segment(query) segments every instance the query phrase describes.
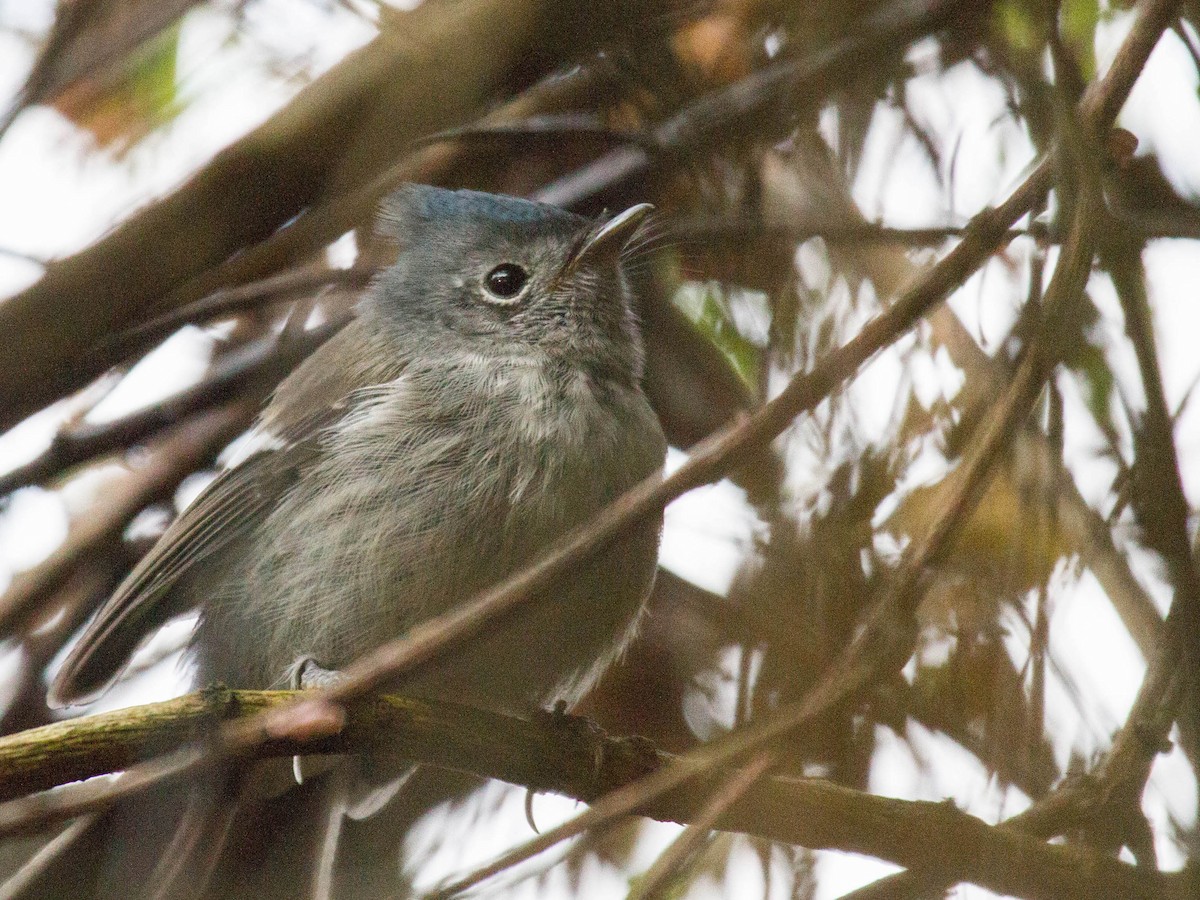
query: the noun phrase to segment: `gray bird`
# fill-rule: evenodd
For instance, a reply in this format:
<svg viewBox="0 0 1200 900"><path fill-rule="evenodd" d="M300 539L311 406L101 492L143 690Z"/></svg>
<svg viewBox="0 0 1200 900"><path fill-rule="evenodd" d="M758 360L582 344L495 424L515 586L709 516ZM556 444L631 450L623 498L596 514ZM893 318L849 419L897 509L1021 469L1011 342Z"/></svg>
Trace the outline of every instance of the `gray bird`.
<svg viewBox="0 0 1200 900"><path fill-rule="evenodd" d="M650 207L642 204L601 222L517 198L412 185L401 188L385 205L382 227L401 243L399 260L366 291L355 320L281 383L255 430L249 449L185 511L106 603L69 654L51 688L54 702L68 705L93 698L111 683L143 638L174 615L196 608L201 613L193 641L200 682L263 689L315 681L425 620L445 612L532 561L540 551L663 465L666 441L641 387L642 345L620 256ZM579 698L630 642L654 576L661 519L646 521L502 623L433 665L398 680L393 690L515 713Z"/></svg>

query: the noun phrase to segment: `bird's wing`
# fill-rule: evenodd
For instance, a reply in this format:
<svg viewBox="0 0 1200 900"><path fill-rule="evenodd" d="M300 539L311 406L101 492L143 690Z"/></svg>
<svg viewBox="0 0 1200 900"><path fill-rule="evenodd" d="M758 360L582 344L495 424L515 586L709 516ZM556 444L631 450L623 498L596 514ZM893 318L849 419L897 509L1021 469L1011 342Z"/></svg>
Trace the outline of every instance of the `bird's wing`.
<svg viewBox="0 0 1200 900"><path fill-rule="evenodd" d="M356 321L320 348L281 385L257 428L258 443L245 458L220 474L174 522L147 556L138 564L100 610L71 651L56 677L50 694L53 705L84 703L101 693L115 677L143 638L171 618L185 611L194 599L188 592L174 590L184 576L256 529L322 453L322 435L347 413L352 395L394 378L403 367L393 362L384 367L367 367L361 360L381 358L366 348L369 339Z"/></svg>

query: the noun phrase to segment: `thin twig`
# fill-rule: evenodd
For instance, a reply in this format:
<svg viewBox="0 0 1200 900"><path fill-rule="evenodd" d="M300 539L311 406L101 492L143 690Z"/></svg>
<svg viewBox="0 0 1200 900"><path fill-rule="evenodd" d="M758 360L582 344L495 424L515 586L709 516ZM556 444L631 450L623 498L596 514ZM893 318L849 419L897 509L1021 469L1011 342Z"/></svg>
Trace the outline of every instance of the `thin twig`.
<svg viewBox="0 0 1200 900"><path fill-rule="evenodd" d="M474 123L464 126L442 130L423 137L414 143L415 148L444 142L469 140L478 143L510 143L514 141L526 142L532 139L549 139L559 145L564 138L584 137L602 140L610 144L645 144L654 149L643 132L614 129L599 114L592 112L563 113L535 115L511 121Z"/></svg>
<svg viewBox="0 0 1200 900"><path fill-rule="evenodd" d="M728 86L709 93L656 127L650 135L654 153L641 146L627 146L615 149L536 192L537 200L565 207L576 207L647 174L656 163L713 141L722 142L742 132L748 122L759 118L765 109L772 109L780 98L787 97L794 108L799 97L813 104L862 72L862 58L900 50L912 41L945 27L974 6L961 0L907 1L888 5L860 22L853 35L808 57L782 59ZM765 126L780 132L790 129L790 120L780 117ZM755 129L756 141L769 136Z"/></svg>
<svg viewBox="0 0 1200 900"><path fill-rule="evenodd" d="M49 264L47 260L41 257L7 247L0 246L0 255L29 263L43 269Z"/></svg>
<svg viewBox="0 0 1200 900"><path fill-rule="evenodd" d="M678 871L712 830L716 822L730 807L741 799L755 782L764 775L773 762L773 754L764 751L730 775L724 784L712 795L696 817L654 862L637 883L629 900L654 900L667 894Z"/></svg>
<svg viewBox="0 0 1200 900"><path fill-rule="evenodd" d="M210 320L229 313L294 299L297 295L305 295L322 288L335 286L353 289L365 287L378 271L372 266L354 266L344 269L320 267L288 271L239 286L221 289L195 302L173 309L164 315L115 336L104 344L101 353L106 358L117 358L142 349L184 324Z"/></svg>
<svg viewBox="0 0 1200 900"><path fill-rule="evenodd" d="M46 599L63 584L79 562L109 542L115 541L133 516L147 505L170 491L247 425L254 415L256 404L241 401L210 412L173 428L147 450L146 463L134 469L117 484L109 488L104 496L70 532L65 540L47 559L30 571L18 574L6 592L0 596L0 634L10 635L40 609Z"/></svg>
<svg viewBox="0 0 1200 900"><path fill-rule="evenodd" d="M44 482L81 463L107 453L121 450L201 410L245 396L256 402L293 368L345 324L345 318L319 326L287 340L265 337L229 352L218 360L211 373L195 386L120 419L99 424L82 423L59 433L45 452L34 459L0 476L0 496L27 485Z"/></svg>
<svg viewBox="0 0 1200 900"><path fill-rule="evenodd" d="M1134 504L1145 542L1163 556L1174 593L1157 659L1153 662L1103 772L1115 791L1124 791L1126 802L1135 802L1141 794L1154 759L1164 746L1184 692L1197 690L1196 667L1200 660L1200 579L1192 554L1188 523L1190 507L1182 483L1172 421L1159 366L1141 257L1141 243L1135 237L1131 246L1110 245L1104 259L1114 282L1125 316L1126 328L1137 358L1147 406L1136 432L1137 461L1133 469L1137 483Z"/></svg>
<svg viewBox="0 0 1200 900"><path fill-rule="evenodd" d="M61 832L42 846L0 885L0 900L19 900L27 895L26 891L35 886L45 871L64 855L72 852L78 843L85 838L96 822L96 816L84 816L72 823Z"/></svg>
<svg viewBox="0 0 1200 900"><path fill-rule="evenodd" d="M751 221L722 220L714 222L681 222L670 226L661 237L666 241L687 246L692 243L705 244L771 240L800 243L819 237L831 245L893 244L909 247L933 247L962 236L967 226L894 227L872 222L814 223L783 227ZM1200 228L1187 223L1142 223L1133 218L1117 217L1119 222L1142 239L1177 238L1200 239ZM1006 243L1023 237L1047 244L1059 244L1067 237L1050 224L1037 221L1024 228L1010 228L1005 235Z"/></svg>

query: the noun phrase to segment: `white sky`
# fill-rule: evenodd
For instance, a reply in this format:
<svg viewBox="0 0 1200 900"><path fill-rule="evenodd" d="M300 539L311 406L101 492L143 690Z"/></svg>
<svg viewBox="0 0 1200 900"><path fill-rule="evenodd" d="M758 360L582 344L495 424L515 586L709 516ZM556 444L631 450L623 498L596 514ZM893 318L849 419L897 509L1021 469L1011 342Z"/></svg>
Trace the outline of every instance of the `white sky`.
<svg viewBox="0 0 1200 900"><path fill-rule="evenodd" d="M194 100L177 121L118 161L92 149L88 138L52 110L37 108L24 113L0 143L0 249L45 259L70 254L91 241L147 200L167 192L219 149L257 124L291 97L296 87L259 67L264 46L286 60L304 58L303 72L319 72L369 38L372 30L352 15L308 0L262 0L250 6L249 42L231 45L228 17L204 8L190 14L182 31L179 68L182 90ZM945 196L914 139L901 139L899 114L881 109L867 144L855 195L866 215L900 226L960 222L1015 186L1032 155L1026 136L1004 113L1004 99L993 83L965 64L943 74L917 77L907 95L920 120L944 148L958 144L952 196ZM1056 751L1091 756L1107 747L1108 735L1124 718L1145 665L1089 573L1063 580L1055 596L1051 653L1086 699L1082 719L1062 682L1052 678L1046 707L1052 733L1069 737ZM951 795L963 807L990 820L1022 809L1025 798L997 787L977 760L941 736L911 725L902 738L880 726L871 789L892 796L937 800ZM1139 152L1156 152L1173 182L1188 194L1200 191L1200 110L1194 66L1176 36L1165 35L1120 120L1140 141ZM694 492L669 508L663 562L708 589L725 590L757 526L739 491L727 483ZM1146 253L1168 399L1176 406L1200 373L1200 253L1194 241L1158 241ZM21 490L0 517L0 583L44 557L64 535L70 512L104 484L101 476L91 475L64 491ZM193 328L173 338L108 405L109 416L166 395L201 377L212 338ZM1016 311L1008 297L1023 295L1023 273L992 264L954 296L952 307L988 348L1005 333ZM1067 460L1084 496L1095 503L1108 496L1114 470L1095 455L1104 444L1075 388L1064 379ZM1156 765L1144 808L1157 827L1170 815L1187 824L1196 817L1196 784L1177 750ZM865 420L882 428L892 407L897 359L883 355L850 394ZM883 863L847 854L821 853L819 898L834 897L891 870ZM1111 288L1095 277L1091 288L1104 316L1100 326L1112 363L1136 399L1136 373ZM40 416L0 439L0 471L36 454L52 436L57 415ZM1184 480L1193 506L1200 497L1200 414L1191 405L1176 427ZM0 34L0 98L14 93L33 59L30 45ZM51 0L0 0L0 21L40 35L50 22ZM478 841L439 850L429 871L431 878L468 867L501 848ZM14 293L37 278L39 267L0 251L0 297ZM169 672L150 670L116 703L170 693L180 684ZM961 374L931 363L920 370L919 393L953 395ZM760 878L757 860L745 857L735 888L709 885L695 896L740 896L760 889L744 879ZM1129 25L1124 13L1100 31L1096 50L1105 67ZM596 869L589 897L623 896L629 884L612 869ZM498 835L525 837L520 793L510 791ZM676 831L671 826L651 826L642 838L638 859L644 866ZM535 806L543 828L574 813L574 803L542 796ZM1162 605L1167 593L1151 559L1135 553L1135 571ZM1183 858L1164 827L1158 827L1160 863L1177 867ZM1009 642L1017 659L1025 651L1023 629L1014 626ZM961 888L962 897L989 896L979 889ZM535 896L527 884L514 896Z"/></svg>

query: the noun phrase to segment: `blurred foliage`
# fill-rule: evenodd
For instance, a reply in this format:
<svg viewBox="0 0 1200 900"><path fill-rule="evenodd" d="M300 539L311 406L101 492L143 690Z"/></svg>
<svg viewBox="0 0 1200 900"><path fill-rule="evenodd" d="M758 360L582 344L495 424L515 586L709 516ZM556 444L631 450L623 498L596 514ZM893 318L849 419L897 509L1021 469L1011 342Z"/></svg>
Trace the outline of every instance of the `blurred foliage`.
<svg viewBox="0 0 1200 900"><path fill-rule="evenodd" d="M719 285L710 283L702 285L682 285L674 300L701 333L717 347L752 392L757 392L761 361L760 356L761 348L743 334L733 320L730 304Z"/></svg>
<svg viewBox="0 0 1200 900"><path fill-rule="evenodd" d="M176 54L179 37L179 26L174 26L152 38L126 57L119 68L96 79L76 80L58 94L53 104L56 109L75 124L93 135L99 146L120 149L128 146L171 120L183 109L177 90Z"/></svg>
<svg viewBox="0 0 1200 900"><path fill-rule="evenodd" d="M929 203L918 219L958 227L955 187L965 125L943 121L913 98L952 69L1002 93L1008 106L975 140L1006 173L1011 133L1033 154L1061 138L1065 107L1097 76L1097 34L1124 16L1123 6L1089 0L1010 0L964 5L913 46L871 45L873 16L910 11L907 3L737 0L492 5L431 0L415 11L361 2L310 4L326 16L358 15L381 34L319 79L264 52L263 69L307 84L284 110L197 174L193 183L77 257L81 276L54 291L69 309L112 302L72 338L86 348L213 292L327 262L328 245L353 232L361 263L381 264L392 252L370 226L379 194L407 178L526 194L583 172L603 186L576 204L591 211L649 198L662 218L633 259L648 347L647 389L674 444L683 449L742 414L850 339L956 238L919 242L877 232L870 202L898 183ZM944 308L882 356L893 373L870 400L891 411L882 418L856 406L856 387L836 392L733 477L750 499L725 538L739 565L724 596L663 572L641 640L584 706L609 729L635 730L677 752L701 741L693 701L704 694L707 727L715 734L805 696L860 629L863 615L893 588L899 560L943 516L949 480L1039 328L1043 283L1073 190L1061 180L1034 233L1013 237L983 270L979 320L1007 322L999 339ZM1084 702L1051 649L1055 601L1093 574L1142 653L1150 652L1161 615L1128 559L1161 548L1152 504L1125 503L1154 446L1123 399L1143 392L1114 361L1105 310L1086 294L1059 323L1051 344L1101 441L1120 472L1097 509L1083 502L1063 452L1062 398L1052 389L1010 441L969 514L924 578L910 663L779 742L780 768L867 788L884 728L905 740L917 725L957 743L987 774L968 791L1013 786L1033 801L1045 796L1109 736L1083 733L1096 718L1078 707L1078 734L1047 716L1048 680L1077 705ZM27 85L13 109L46 101L104 147L120 149L161 128L184 108L177 59L191 4L179 4L114 43L115 59ZM1128 229L1131 242L1107 251L1130 262L1152 231L1196 239L1200 208L1175 188L1154 156L1125 154L1104 169L1113 230ZM791 881L774 896L814 897L818 887L811 853L718 834L694 850L663 896L684 897L737 879L730 858L748 845L767 882L782 867ZM236 317L236 329L210 328L216 366L236 364L256 339L297 329L313 309L332 320L349 307L350 293L324 288L301 299L283 289L198 322ZM577 842L537 877L544 887L564 873L578 896L589 896L589 867L603 864L637 891L644 827L630 819ZM872 47L846 72L771 93L759 78L783 62L815 59L857 40ZM20 674L7 724L47 720L41 676L74 628L59 628ZM65 486L103 460L131 458L154 428L141 423L52 473ZM743 102L749 112L696 145L663 145L680 116L717 116L723 103ZM243 35L260 1L203 5ZM57 400L94 374L77 357L61 360ZM109 545L92 553L109 581L138 555ZM59 581L44 603L84 620L100 596L66 601ZM46 42L63 58L84 57L88 28ZM1198 841L1194 823L1172 822L1169 836L1181 853ZM62 420L58 448L76 438L87 411ZM602 179L640 152L645 163L626 178ZM425 54L461 38L466 49L430 63ZM500 802L475 810L475 827L486 828ZM1184 40L1195 34L1194 5L1185 6ZM424 59L428 83L409 83L409 72ZM42 322L49 333L69 332L68 320ZM448 40L437 29L446 20L462 31ZM711 686L734 684L732 701ZM9 637L33 646L31 631Z"/></svg>

